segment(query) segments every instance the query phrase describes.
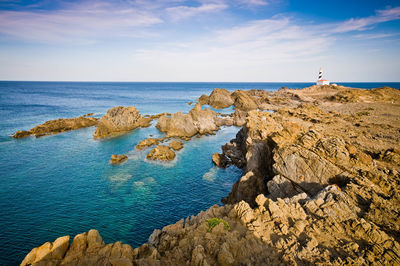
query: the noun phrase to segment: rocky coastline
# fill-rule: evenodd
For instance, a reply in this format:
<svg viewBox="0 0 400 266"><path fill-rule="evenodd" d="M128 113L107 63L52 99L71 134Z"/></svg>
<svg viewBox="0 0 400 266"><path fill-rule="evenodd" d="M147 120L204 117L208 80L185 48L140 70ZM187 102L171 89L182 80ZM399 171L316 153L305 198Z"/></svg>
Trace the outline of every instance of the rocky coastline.
<svg viewBox="0 0 400 266"><path fill-rule="evenodd" d="M234 185L231 192L222 200L223 206L213 206L195 216L187 217L174 224L155 230L149 237L148 242L134 249L129 245L118 242L106 245L96 230L77 235L70 244L69 236L62 237L32 250L20 265L282 265L297 265L322 264L334 265L353 264L358 265L371 264L400 265L400 90L385 87L369 90L332 86L314 86L298 90L284 88L274 92L256 90L231 92L221 89L214 90L209 96L203 94L189 114L177 113L144 118L134 108L109 111L99 122L101 130L95 136L108 136L148 125L150 120L157 119L157 128L166 134L165 139L146 139L136 149L145 149L155 145L150 154L164 161L176 156L173 150L181 148L176 139L190 140L195 135L212 134L221 127L234 125L242 127L233 140L222 146L222 152L214 154L211 158L217 166L222 167L232 164L244 169L243 175ZM227 117L209 109L201 109L206 104L218 109L235 106L235 112ZM169 146L159 144L172 139ZM129 120L119 115L129 113ZM273 114L264 110L274 110Z"/></svg>

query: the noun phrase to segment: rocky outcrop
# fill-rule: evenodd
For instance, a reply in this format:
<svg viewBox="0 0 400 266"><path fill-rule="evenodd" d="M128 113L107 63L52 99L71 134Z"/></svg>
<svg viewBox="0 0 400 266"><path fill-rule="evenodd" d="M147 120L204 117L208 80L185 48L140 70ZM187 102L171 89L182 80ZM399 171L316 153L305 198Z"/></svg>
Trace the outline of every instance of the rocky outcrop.
<svg viewBox="0 0 400 266"><path fill-rule="evenodd" d="M94 134L94 138L104 138L117 135L122 134L137 128L138 127L146 127L150 125L151 118L145 118L141 116L135 107L127 107L117 106L119 107L114 107L108 110L106 114L100 120L97 126L97 128Z"/></svg>
<svg viewBox="0 0 400 266"><path fill-rule="evenodd" d="M208 100L208 104L214 108L219 109L227 108L227 107L231 106L234 102L231 96L231 92L225 89L221 89L215 88L210 95Z"/></svg>
<svg viewBox="0 0 400 266"><path fill-rule="evenodd" d="M126 161L128 158L125 154L119 155L113 154L111 157L110 162L113 164L120 164Z"/></svg>
<svg viewBox="0 0 400 266"><path fill-rule="evenodd" d="M174 140L170 142L169 145L174 151L178 151L182 149L183 147L183 143L180 141Z"/></svg>
<svg viewBox="0 0 400 266"><path fill-rule="evenodd" d="M145 157L150 160L169 161L173 160L175 157L176 156L173 150L168 146L163 145L159 145L152 149L151 152Z"/></svg>
<svg viewBox="0 0 400 266"><path fill-rule="evenodd" d="M254 110L248 112L243 127L232 141L223 146L221 154L215 154L211 157L217 165L224 166L234 164L243 168L244 174L234 185L231 192L224 200L225 206L214 206L194 216L188 217L161 229L154 230L147 243L133 250L126 264L143 265L310 265L318 264L339 265L347 264L356 265L400 265L400 164L400 138L398 134L400 127L400 105L395 101L400 94L398 90L382 90L381 93L394 93L393 101L367 102L375 91L367 92L359 102L334 102L327 96L348 89L337 86L327 88L325 94L322 88L308 88L301 90L284 89L269 95L268 101L278 109L273 114ZM80 252L75 261L88 261L94 253ZM37 248L27 255L26 261L35 262ZM55 264L63 262L68 255L68 250L62 259L55 259L51 256L46 257ZM54 244L46 243L42 250L51 251ZM286 101L291 108L285 108L280 99L287 96ZM254 91L251 96L256 97L260 92ZM105 253L98 251L97 256Z"/></svg>
<svg viewBox="0 0 400 266"><path fill-rule="evenodd" d="M213 132L219 129L219 126L224 124L223 120L219 119L216 112L208 108L204 110L201 109L201 105L198 103L188 114L184 114L180 112L171 115L171 117L165 116L161 116L158 120L156 127L161 131L166 133L168 137L177 137L190 138L197 134L213 134Z"/></svg>
<svg viewBox="0 0 400 266"><path fill-rule="evenodd" d="M236 90L232 95L233 100L234 98L234 106L238 109L246 111L253 110L258 108L258 106L254 98L246 92L242 90Z"/></svg>
<svg viewBox="0 0 400 266"><path fill-rule="evenodd" d="M84 128L96 125L98 122L97 118L89 117L85 115L80 117L63 119L50 120L27 131L18 131L12 136L15 138L22 138L27 137L31 135L35 135L37 137L48 135L57 134L62 132Z"/></svg>
<svg viewBox="0 0 400 266"><path fill-rule="evenodd" d="M92 229L88 233L76 234L70 246L69 243L70 236L60 237L52 243L48 242L42 245L41 247L33 249L25 258L21 264L22 266L29 265L133 265L132 262L134 254L133 250L130 245L124 244L120 242L105 245L105 244L97 230Z"/></svg>

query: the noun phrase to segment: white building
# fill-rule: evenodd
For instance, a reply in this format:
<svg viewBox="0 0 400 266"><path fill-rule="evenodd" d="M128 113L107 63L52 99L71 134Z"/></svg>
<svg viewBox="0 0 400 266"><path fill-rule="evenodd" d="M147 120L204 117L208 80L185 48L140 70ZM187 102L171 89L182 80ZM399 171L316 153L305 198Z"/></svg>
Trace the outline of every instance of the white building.
<svg viewBox="0 0 400 266"><path fill-rule="evenodd" d="M322 68L320 68L319 74L317 82L317 85L328 85L331 83L327 80L322 78Z"/></svg>

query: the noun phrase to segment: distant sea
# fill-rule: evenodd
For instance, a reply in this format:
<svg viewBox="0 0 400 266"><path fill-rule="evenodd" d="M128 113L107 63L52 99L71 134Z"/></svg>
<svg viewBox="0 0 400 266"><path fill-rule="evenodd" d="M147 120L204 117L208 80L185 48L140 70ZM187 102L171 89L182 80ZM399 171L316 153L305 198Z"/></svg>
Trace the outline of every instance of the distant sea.
<svg viewBox="0 0 400 266"><path fill-rule="evenodd" d="M225 88L232 91L238 89L261 89L272 91L284 86L291 88L304 88L313 83L144 83L94 82L22 82L0 81L0 265L17 265L32 248L65 235L75 236L92 228L98 229L106 243L122 241L136 247L145 242L154 229L159 228L206 209L215 204L220 204L220 199L229 193L233 184L241 175L241 170L233 166L226 169L217 169L211 162L212 153L221 151L221 146L234 137L240 128L224 127L214 136L204 136L185 143L184 149L177 153L177 159L171 163L164 164L145 161L146 152L137 152L134 148L139 141L152 135L156 137L164 135L153 126L136 130L121 137L100 141L93 140L94 127L40 138L12 139L11 135L18 130L27 130L50 119L77 117L87 113L93 113L100 118L110 108L116 106L136 106L142 115L166 112L188 111L193 107L186 104L196 99L202 94L208 94L215 88ZM400 88L400 83L337 83L342 85L361 88L370 88L386 86ZM129 161L116 167L109 164L111 154L127 153ZM222 111L230 114L234 109L229 108Z"/></svg>

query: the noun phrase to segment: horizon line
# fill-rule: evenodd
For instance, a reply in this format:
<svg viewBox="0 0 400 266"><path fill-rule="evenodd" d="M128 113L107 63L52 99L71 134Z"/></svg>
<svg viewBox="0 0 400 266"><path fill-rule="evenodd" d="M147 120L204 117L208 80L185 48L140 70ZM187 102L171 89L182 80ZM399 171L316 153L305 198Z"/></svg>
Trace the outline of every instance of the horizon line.
<svg viewBox="0 0 400 266"><path fill-rule="evenodd" d="M0 79L0 82L61 82L71 82L80 83L78 82L87 83L93 82L108 83L316 83L316 81L119 81L85 80L84 81L76 80L72 81L68 80L4 80ZM339 81L331 81L330 85L334 84L343 83L400 83L400 81Z"/></svg>

